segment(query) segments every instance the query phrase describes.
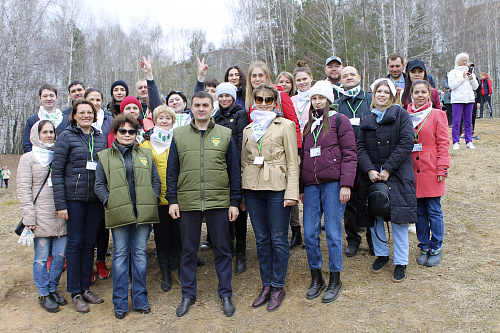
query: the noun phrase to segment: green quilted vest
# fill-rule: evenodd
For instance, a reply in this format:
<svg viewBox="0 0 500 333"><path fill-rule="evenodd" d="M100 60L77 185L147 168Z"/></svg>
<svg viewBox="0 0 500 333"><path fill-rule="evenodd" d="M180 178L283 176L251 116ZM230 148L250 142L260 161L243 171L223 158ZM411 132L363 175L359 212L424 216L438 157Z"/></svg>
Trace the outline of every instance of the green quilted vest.
<svg viewBox="0 0 500 333"><path fill-rule="evenodd" d="M216 125L212 118L203 137L194 124L194 118L190 125L174 129L174 137L179 159L180 167L177 189L177 200L181 211L203 211L211 209L226 208L230 207L230 187L226 161L226 153L231 139L232 131L220 125Z"/></svg>
<svg viewBox="0 0 500 333"><path fill-rule="evenodd" d="M136 193L137 220L134 213L127 180L123 157L113 142L112 147L98 153L99 159L103 167L107 181L107 188L110 193L105 212L105 224L108 229L134 223L142 224L157 223L159 222L157 199L156 195L152 187L152 155L151 150L144 148L140 148L135 145L132 154L134 170Z"/></svg>

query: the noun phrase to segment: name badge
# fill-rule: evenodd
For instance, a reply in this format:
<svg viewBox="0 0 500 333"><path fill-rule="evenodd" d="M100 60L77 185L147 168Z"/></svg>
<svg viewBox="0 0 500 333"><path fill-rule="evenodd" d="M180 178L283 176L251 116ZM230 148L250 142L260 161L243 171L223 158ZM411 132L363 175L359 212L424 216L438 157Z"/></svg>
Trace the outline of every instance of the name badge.
<svg viewBox="0 0 500 333"><path fill-rule="evenodd" d="M412 152L418 152L422 151L422 143L417 143L419 144L414 144Z"/></svg>
<svg viewBox="0 0 500 333"><path fill-rule="evenodd" d="M306 122L305 120L301 119L299 119L299 125L300 127L304 127L304 126Z"/></svg>
<svg viewBox="0 0 500 333"><path fill-rule="evenodd" d="M255 165L263 165L264 161L264 156L256 156L253 163Z"/></svg>
<svg viewBox="0 0 500 333"><path fill-rule="evenodd" d="M51 177L52 176L48 177L47 182L47 186L52 187L53 186L51 178Z"/></svg>
<svg viewBox="0 0 500 333"><path fill-rule="evenodd" d="M350 122L352 126L360 126L360 118L350 118Z"/></svg>
<svg viewBox="0 0 500 333"><path fill-rule="evenodd" d="M314 157L321 156L321 147L315 147L310 149L310 157Z"/></svg>
<svg viewBox="0 0 500 333"><path fill-rule="evenodd" d="M89 161L87 161L86 168L88 170L93 170L95 171L97 167L97 162Z"/></svg>

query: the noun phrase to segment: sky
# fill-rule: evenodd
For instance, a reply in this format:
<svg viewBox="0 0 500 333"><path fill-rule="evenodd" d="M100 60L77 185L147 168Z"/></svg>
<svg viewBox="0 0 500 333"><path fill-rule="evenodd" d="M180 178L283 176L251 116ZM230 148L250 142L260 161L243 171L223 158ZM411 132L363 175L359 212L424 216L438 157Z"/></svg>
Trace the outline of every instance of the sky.
<svg viewBox="0 0 500 333"><path fill-rule="evenodd" d="M85 7L91 11L99 21L108 17L115 19L119 22L126 31L134 24L134 21L142 22L147 18L153 22L160 23L164 31L167 32L173 28L176 29L184 28L189 29L201 29L205 31L207 38L207 42L213 42L217 48L222 40L224 28L230 24L230 6L234 0L138 0L134 1L128 0L82 0Z"/></svg>

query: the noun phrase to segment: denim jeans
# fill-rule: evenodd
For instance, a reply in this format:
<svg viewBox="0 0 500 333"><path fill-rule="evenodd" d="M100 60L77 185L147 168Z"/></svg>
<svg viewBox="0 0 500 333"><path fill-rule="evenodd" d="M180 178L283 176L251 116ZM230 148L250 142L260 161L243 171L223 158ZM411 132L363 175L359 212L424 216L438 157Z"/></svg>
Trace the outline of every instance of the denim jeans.
<svg viewBox="0 0 500 333"><path fill-rule="evenodd" d="M440 202L441 197L432 197L428 198L417 198L417 213L418 221L416 225L417 237L419 241L418 247L424 250L437 250L441 249L444 235L444 226L443 215Z"/></svg>
<svg viewBox="0 0 500 333"><path fill-rule="evenodd" d="M403 224L391 223L392 232L393 234L394 256L394 265L408 265L409 246L408 229L408 224ZM390 252L387 243L383 243L387 241L385 229L385 223L382 218L376 218L374 227L370 227L372 234L372 238L375 256L389 256Z"/></svg>
<svg viewBox="0 0 500 333"><path fill-rule="evenodd" d="M33 274L34 282L38 289L39 296L47 296L51 292L57 291L64 264L67 241L67 236L63 236L59 237L40 237L34 239L34 250L35 252L33 264ZM52 258L49 271L47 271L47 262L51 252Z"/></svg>
<svg viewBox="0 0 500 333"><path fill-rule="evenodd" d="M101 202L90 202L68 201L68 214L69 218L67 222L67 245L66 249L67 273L67 289L68 293L80 293L84 292L90 288L94 257L94 249L97 239L98 231L100 226L103 213L103 207Z"/></svg>
<svg viewBox="0 0 500 333"><path fill-rule="evenodd" d="M247 209L250 215L251 221L255 235L256 241L258 258L262 283L262 286L283 287L285 280L289 258L288 234L291 212L291 207L283 207L284 199L284 191L261 191L245 190L244 192Z"/></svg>
<svg viewBox="0 0 500 333"><path fill-rule="evenodd" d="M304 204L303 213L304 235L308 261L310 269L320 269L323 264L320 244L321 222L322 215L324 215L324 223L328 248L329 260L328 266L330 272L338 272L342 271L342 261L343 257L342 248L342 218L344 214L345 204L341 204L340 199L340 182L328 182L317 185L309 185L304 187Z"/></svg>
<svg viewBox="0 0 500 333"><path fill-rule="evenodd" d="M129 266L131 266L132 279L131 290L132 305L135 310L145 309L149 307L148 296L146 285L146 274L147 262L146 251L147 241L150 231L150 225L146 224L139 225L135 224L131 224L111 229L113 240L114 249L112 266L113 268L113 298L114 310L117 312L129 312L128 294L129 274Z"/></svg>

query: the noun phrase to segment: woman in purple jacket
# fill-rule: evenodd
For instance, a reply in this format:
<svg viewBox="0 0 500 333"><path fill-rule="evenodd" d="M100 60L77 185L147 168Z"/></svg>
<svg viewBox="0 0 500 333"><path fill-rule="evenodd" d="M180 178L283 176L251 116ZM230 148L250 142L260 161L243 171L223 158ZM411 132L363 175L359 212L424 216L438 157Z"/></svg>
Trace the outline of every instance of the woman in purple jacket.
<svg viewBox="0 0 500 333"><path fill-rule="evenodd" d="M329 257L328 266L330 273L330 280L326 291L322 299L323 304L335 301L342 290L342 283L340 279L340 273L342 269L342 220L346 202L349 201L356 173L357 161L356 141L353 129L348 118L344 115L336 112L338 105L332 105L334 98L331 84L325 81L319 81L310 90L311 106L309 112L309 120L304 129L300 179L301 199L304 205L303 218L305 243L312 279L306 298L313 299L319 296L326 286L321 270L322 260L320 243L321 221L322 214L324 214L324 221Z"/></svg>

